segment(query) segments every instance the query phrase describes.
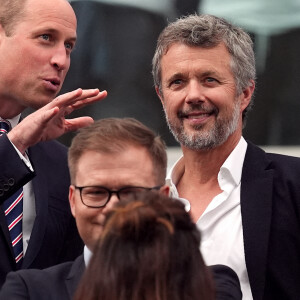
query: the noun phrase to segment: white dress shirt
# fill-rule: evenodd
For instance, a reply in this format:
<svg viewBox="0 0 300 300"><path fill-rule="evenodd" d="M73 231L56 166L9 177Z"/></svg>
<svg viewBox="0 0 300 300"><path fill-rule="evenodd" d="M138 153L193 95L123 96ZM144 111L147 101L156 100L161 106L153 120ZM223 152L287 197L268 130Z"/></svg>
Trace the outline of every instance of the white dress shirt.
<svg viewBox="0 0 300 300"><path fill-rule="evenodd" d="M229 266L236 272L239 278L243 295L243 299L253 299L250 287L246 266L244 250L243 236L240 201L240 193L242 169L247 147L247 143L242 137L237 145L221 167L218 176L219 186L223 192L214 197L196 223L201 232L201 251L204 259L207 265L222 264ZM170 192L172 196L180 199L186 206L186 210L190 211L190 204L188 200L179 197L176 186L184 172L184 160L182 156L171 169L167 177L167 182L170 187Z"/></svg>
<svg viewBox="0 0 300 300"><path fill-rule="evenodd" d="M83 251L85 266L87 267L91 259L93 254L85 244L84 249L84 253Z"/></svg>
<svg viewBox="0 0 300 300"><path fill-rule="evenodd" d="M23 234L23 251L25 256L33 226L36 215L35 204L35 198L33 190L33 185L31 181L23 186L23 218L22 222ZM28 157L26 153L25 153L24 157L19 150L12 144L15 148L21 159L32 172L33 168ZM11 128L14 128L18 124L20 119L20 114L12 119L8 119L11 125Z"/></svg>

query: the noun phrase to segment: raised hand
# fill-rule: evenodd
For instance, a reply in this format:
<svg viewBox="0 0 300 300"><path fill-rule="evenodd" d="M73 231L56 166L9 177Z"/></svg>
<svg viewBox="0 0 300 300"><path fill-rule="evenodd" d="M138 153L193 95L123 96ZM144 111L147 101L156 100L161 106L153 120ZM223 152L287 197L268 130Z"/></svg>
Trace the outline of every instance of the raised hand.
<svg viewBox="0 0 300 300"><path fill-rule="evenodd" d="M65 117L75 110L83 107L87 105L103 99L108 95L106 91L101 92L97 89L91 89L87 90L77 89L77 90L61 95L54 99L54 100L25 118L9 132L7 136L13 144L17 147L20 152L24 154L27 148L39 142L54 139L62 135L67 132L76 130L82 127L87 126L93 122L92 118L87 116L71 119L66 119Z"/></svg>

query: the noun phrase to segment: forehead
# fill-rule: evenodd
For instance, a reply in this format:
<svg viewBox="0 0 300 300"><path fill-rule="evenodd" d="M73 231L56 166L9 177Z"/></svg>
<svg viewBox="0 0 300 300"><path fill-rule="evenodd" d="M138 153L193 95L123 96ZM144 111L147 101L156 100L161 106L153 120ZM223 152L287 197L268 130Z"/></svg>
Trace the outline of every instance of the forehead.
<svg viewBox="0 0 300 300"><path fill-rule="evenodd" d="M24 15L21 22L16 27L22 28L28 26L33 26L31 29L33 30L39 27L47 27L58 30L65 31L76 36L77 20L74 12L72 8L69 3L65 0L27 0L24 7Z"/></svg>
<svg viewBox="0 0 300 300"><path fill-rule="evenodd" d="M135 146L131 145L124 149L123 151L115 153L105 153L90 151L83 153L78 162L75 181L77 185L102 185L111 188L119 188L126 185L143 186L150 186L155 185L156 180L155 179L153 162L146 148L139 146Z"/></svg>
<svg viewBox="0 0 300 300"><path fill-rule="evenodd" d="M161 63L161 67L162 77L167 76L176 72L184 71L200 67L203 69L207 68L216 69L221 68L230 70L231 55L229 53L224 43L221 43L214 47L210 48L205 48L194 46L190 46L183 44L179 43L175 43L169 47L166 53L162 56Z"/></svg>

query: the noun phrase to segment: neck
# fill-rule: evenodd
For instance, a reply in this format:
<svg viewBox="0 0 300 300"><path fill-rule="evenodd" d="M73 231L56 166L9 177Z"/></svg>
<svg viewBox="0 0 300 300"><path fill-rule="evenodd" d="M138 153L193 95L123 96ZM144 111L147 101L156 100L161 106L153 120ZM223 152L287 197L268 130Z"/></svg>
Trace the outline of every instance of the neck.
<svg viewBox="0 0 300 300"><path fill-rule="evenodd" d="M11 119L23 112L26 107L20 105L16 103L17 102L13 99L11 99L5 98L0 96L0 116L4 119Z"/></svg>
<svg viewBox="0 0 300 300"><path fill-rule="evenodd" d="M195 150L186 148L182 145L182 149L184 160L185 169L184 176L190 179L194 179L198 182L205 182L211 179L216 180L219 171L221 167L227 158L236 146L240 140L241 134L234 136L230 136L226 142L220 145L215 148L207 150Z"/></svg>
<svg viewBox="0 0 300 300"><path fill-rule="evenodd" d="M184 173L176 186L180 197L188 199L191 205L191 216L195 222L198 220L214 197L222 192L218 182L218 174L222 165L238 143L241 137L241 134L235 138L230 137L225 143L213 149L207 150L193 150L182 147L184 163Z"/></svg>

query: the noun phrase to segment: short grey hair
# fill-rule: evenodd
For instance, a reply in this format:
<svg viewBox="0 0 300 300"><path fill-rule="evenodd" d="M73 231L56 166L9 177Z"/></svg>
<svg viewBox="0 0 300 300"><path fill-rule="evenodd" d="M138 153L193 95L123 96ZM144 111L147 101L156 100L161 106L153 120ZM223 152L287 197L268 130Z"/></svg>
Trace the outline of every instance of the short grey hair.
<svg viewBox="0 0 300 300"><path fill-rule="evenodd" d="M255 61L255 57L253 49L253 43L250 36L243 29L229 23L225 19L210 15L203 14L198 16L197 14L182 17L170 24L163 30L158 39L156 49L152 63L152 72L155 85L159 90L162 95L161 82L161 61L162 57L174 43L180 43L189 46L207 48L212 48L223 42L231 56L231 67L233 75L235 79L238 95L251 84L251 80L255 81L256 77ZM250 103L243 113L243 121L247 113L253 105L253 100L251 99Z"/></svg>
<svg viewBox="0 0 300 300"><path fill-rule="evenodd" d="M28 0L0 0L0 23L3 28L4 29L7 36L11 36L13 33L14 27L23 19L25 11L25 5L27 1Z"/></svg>

